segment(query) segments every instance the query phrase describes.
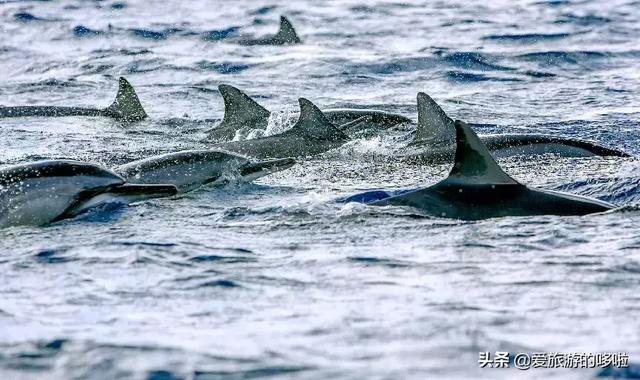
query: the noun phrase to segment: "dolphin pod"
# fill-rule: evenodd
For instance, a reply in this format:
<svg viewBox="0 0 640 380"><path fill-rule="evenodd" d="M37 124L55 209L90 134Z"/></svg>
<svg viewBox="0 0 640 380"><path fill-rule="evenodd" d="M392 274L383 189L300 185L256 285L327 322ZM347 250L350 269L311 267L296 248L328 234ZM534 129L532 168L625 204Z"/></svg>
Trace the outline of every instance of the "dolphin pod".
<svg viewBox="0 0 640 380"><path fill-rule="evenodd" d="M42 225L74 217L90 209L109 204L129 204L154 198L167 197L193 190L205 184L223 184L239 178L245 181L251 181L269 174L289 168L296 163L292 158L262 161L252 160L242 156L222 151L183 151L143 159L119 166L112 171L93 164L70 160L49 160L11 166L0 169L0 228L22 225Z"/></svg>
<svg viewBox="0 0 640 380"><path fill-rule="evenodd" d="M583 140L552 136L529 134L501 134L480 136L481 140L496 157L503 157L517 155L523 155L556 154L563 157L613 156L620 157L631 157L626 152L602 146L595 143ZM424 93L417 93L418 123L414 138L401 154L406 158L423 161L436 161L449 160L453 159L456 131L454 122L431 97Z"/></svg>
<svg viewBox="0 0 640 380"><path fill-rule="evenodd" d="M95 207L116 203L125 205L154 198L169 197L196 189L207 184L220 185L233 181L251 181L292 167L298 158L315 156L339 147L355 139L412 121L407 117L378 109L337 108L321 110L306 98L298 98L300 110L296 124L283 133L253 139L235 140L239 132L267 129L271 112L236 87L221 83L218 87L224 102L224 117L218 125L206 132L207 150L184 150L145 158L124 164L110 170L97 165L71 160L50 160L0 167L0 228L18 225L42 225L73 217ZM421 92L417 96L418 123L412 141L396 150L395 157L425 164L452 162L453 166L447 178L429 187L401 192L374 191L350 196L346 201L360 201L376 207L393 206L410 207L434 216L470 220L509 216L548 215L584 215L612 210L617 206L599 200L565 193L527 187L506 174L493 158L506 156L552 154L564 157L584 157L597 156L630 157L626 152L584 140L547 135L517 134L477 135L470 126L461 121L453 121L429 95ZM0 106L0 118L35 117L100 116L128 122L144 121L147 115L134 89L126 79L121 77L115 101L105 109L70 106ZM226 37L235 31L236 27L217 33L230 42L248 46L301 44L302 40L287 17L281 16L278 30L274 35Z"/></svg>
<svg viewBox="0 0 640 380"><path fill-rule="evenodd" d="M109 106L103 109L66 106L12 106L0 107L0 118L15 117L56 117L79 116L102 116L130 122L143 120L148 116L143 108L135 91L131 85L126 79L121 77L119 80L119 88L114 102Z"/></svg>
<svg viewBox="0 0 640 380"><path fill-rule="evenodd" d="M349 141L350 138L329 121L320 109L307 99L299 98L300 114L298 120L292 128L280 134L255 139L236 141L229 141L215 144L211 147L261 159L268 158L303 157L317 155L338 147Z"/></svg>
<svg viewBox="0 0 640 380"><path fill-rule="evenodd" d="M232 140L238 131L244 131L254 129L266 129L271 113L242 91L232 85L222 84L218 86L224 102L224 116L222 121L216 126L208 131L207 141L216 142L222 142ZM366 128L376 130L380 130L392 127L399 124L412 122L407 117L375 109L358 109L341 108L337 109L327 109L321 110L326 118L344 132L350 134L356 134Z"/></svg>
<svg viewBox="0 0 640 380"><path fill-rule="evenodd" d="M0 227L19 225L41 225L76 216L92 208L111 203L128 204L158 197L168 197L209 184L219 185L235 180L250 181L294 166L296 157L313 156L341 146L352 139L342 130L373 116L385 118L388 114L375 110L358 110L360 114L339 111L328 114L349 122L337 127L320 109L307 99L299 98L299 118L292 128L279 134L248 140L226 141L211 145L208 150L188 150L149 157L119 166L112 171L92 164L69 160L42 161L0 168ZM564 156L581 157L594 155L628 157L627 153L581 140L535 135L499 135L479 136L465 123L452 120L427 94L419 93L417 97L418 107L418 125L412 142L400 150L400 157L417 157L426 162L453 160L453 167L448 177L435 185L417 190L393 194L381 191L350 197L347 201L362 201L373 206L409 206L440 217L474 220L505 216L548 215L584 215L614 209L614 205L594 199L569 194L530 188L517 182L503 171L493 157L520 154L554 153ZM231 86L220 85L225 101L225 117L217 130L264 126L269 112L243 93ZM23 115L60 115L54 110L62 108L65 115L88 114L86 109L55 107L34 107L39 111L21 111ZM128 109L126 102L134 92L126 80L121 79L119 92L114 104L106 109Z"/></svg>

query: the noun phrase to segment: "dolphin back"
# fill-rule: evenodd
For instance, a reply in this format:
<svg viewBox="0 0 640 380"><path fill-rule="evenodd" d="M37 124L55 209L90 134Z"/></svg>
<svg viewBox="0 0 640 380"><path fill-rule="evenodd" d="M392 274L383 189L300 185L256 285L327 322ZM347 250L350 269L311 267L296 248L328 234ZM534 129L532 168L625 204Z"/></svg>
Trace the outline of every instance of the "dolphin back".
<svg viewBox="0 0 640 380"><path fill-rule="evenodd" d="M119 77L119 87L118 92L114 101L111 105L104 110L105 115L110 117L128 122L133 122L145 119L147 115L134 89L128 81L124 77Z"/></svg>
<svg viewBox="0 0 640 380"><path fill-rule="evenodd" d="M417 96L418 124L412 144L421 143L427 143L430 145L440 145L453 143L455 138L455 131L454 122L434 100L426 93L420 92Z"/></svg>
<svg viewBox="0 0 640 380"><path fill-rule="evenodd" d="M261 38L244 38L237 41L237 43L244 45L282 45L299 44L302 42L295 30L291 22L285 17L281 15L279 29L277 33L273 35Z"/></svg>
<svg viewBox="0 0 640 380"><path fill-rule="evenodd" d="M285 16L280 16L280 25L279 29L277 33L274 37L274 42L281 44L298 44L302 42L295 30L292 24Z"/></svg>
<svg viewBox="0 0 640 380"><path fill-rule="evenodd" d="M295 125L287 132L289 133L298 134L311 139L320 140L336 141L343 140L349 140L349 137L332 124L317 106L305 98L299 98L300 114L299 118Z"/></svg>
<svg viewBox="0 0 640 380"><path fill-rule="evenodd" d="M554 215L583 215L610 210L616 206L595 199L562 193L528 188L512 178L499 167L487 148L469 126L462 122L455 121L456 137L456 148L454 164L447 178L432 186L374 202L371 204L379 206L410 206L424 211L432 215L459 219L474 220L507 216Z"/></svg>
<svg viewBox="0 0 640 380"><path fill-rule="evenodd" d="M127 121L138 121L147 117L134 89L127 80L121 77L119 80L119 87L118 92L114 101L110 106L104 109L69 106L44 106L40 105L30 106L0 107L0 117L57 117L80 116L104 116Z"/></svg>
<svg viewBox="0 0 640 380"><path fill-rule="evenodd" d="M238 130L245 129L265 129L268 124L268 120L270 116L270 112L244 93L235 87L221 83L218 88L223 98L225 108L223 120L218 126L208 131L207 140L212 141L219 142L232 140Z"/></svg>

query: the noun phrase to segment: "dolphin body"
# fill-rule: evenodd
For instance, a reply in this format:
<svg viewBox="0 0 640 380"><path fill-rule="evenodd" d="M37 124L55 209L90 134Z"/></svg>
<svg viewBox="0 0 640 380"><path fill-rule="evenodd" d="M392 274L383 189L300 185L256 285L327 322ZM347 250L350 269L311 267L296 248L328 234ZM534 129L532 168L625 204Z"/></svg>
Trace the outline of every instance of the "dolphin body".
<svg viewBox="0 0 640 380"><path fill-rule="evenodd" d="M259 38L241 37L229 40L238 44L250 46L257 45L283 45L298 44L302 43L291 23L286 17L282 16L280 18L280 24L278 32L274 35L267 36Z"/></svg>
<svg viewBox="0 0 640 380"><path fill-rule="evenodd" d="M115 171L126 178L128 182L137 184L164 183L175 185L182 192L191 191L205 184L223 184L234 178L241 178L246 181L251 181L269 174L289 168L295 164L295 160L289 158L263 161L255 161L239 155L219 150L190 150L155 156L125 164L116 168Z"/></svg>
<svg viewBox="0 0 640 380"><path fill-rule="evenodd" d="M218 88L223 98L225 109L223 120L215 127L207 131L207 140L218 142L228 141L232 140L238 131L248 131L254 129L266 129L268 122L271 113L246 94L237 88L226 84L221 84ZM357 109L341 108L339 109L326 109L322 111L328 120L342 131L350 135L359 133L364 129L378 130L395 126L399 124L412 122L411 120L403 116L379 110L369 109Z"/></svg>
<svg viewBox="0 0 640 380"><path fill-rule="evenodd" d="M106 108L102 109L78 107L58 106L14 106L0 107L0 118L17 117L56 117L79 116L99 116L108 117L129 122L144 120L147 116L134 89L126 79L121 77L119 80L119 88L114 102Z"/></svg>
<svg viewBox="0 0 640 380"><path fill-rule="evenodd" d="M615 156L620 157L630 157L630 155L622 151L605 147L589 141L544 135L524 134L503 134L499 135L485 135L479 137L496 158L520 155L537 155L550 153L565 157ZM455 149L455 131L454 122L431 97L424 93L418 93L417 97L418 109L418 126L413 141L399 154L406 159L431 162L438 161L449 161L453 158Z"/></svg>
<svg viewBox="0 0 640 380"><path fill-rule="evenodd" d="M530 188L519 183L504 172L496 162L487 148L469 126L457 120L454 124L456 135L456 149L453 167L448 177L435 185L369 203L376 206L409 206L436 216L467 220L476 220L507 216L556 215L583 215L607 211L613 209L614 205L594 199L565 193Z"/></svg>
<svg viewBox="0 0 640 380"><path fill-rule="evenodd" d="M213 148L232 152L261 159L268 158L303 157L316 155L338 147L351 139L332 124L318 108L307 99L299 98L300 114L298 121L292 128L280 134L254 139L237 141L230 141L214 144Z"/></svg>
<svg viewBox="0 0 640 380"><path fill-rule="evenodd" d="M12 166L0 169L0 228L19 225L41 225L78 215L90 208L110 203L130 203L148 199L173 195L178 192L174 185L134 185L126 183L124 179L116 174L99 166L72 160L50 160Z"/></svg>

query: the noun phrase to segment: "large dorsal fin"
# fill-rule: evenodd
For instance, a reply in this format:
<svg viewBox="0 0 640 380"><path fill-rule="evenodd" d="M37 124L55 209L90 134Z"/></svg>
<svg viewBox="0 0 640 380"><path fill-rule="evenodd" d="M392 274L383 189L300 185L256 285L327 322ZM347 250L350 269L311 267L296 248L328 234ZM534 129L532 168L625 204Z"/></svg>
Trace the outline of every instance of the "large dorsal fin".
<svg viewBox="0 0 640 380"><path fill-rule="evenodd" d="M429 143L435 145L444 144L453 142L455 133L454 122L430 96L425 93L421 92L417 96L418 120L418 125L415 136L412 143Z"/></svg>
<svg viewBox="0 0 640 380"><path fill-rule="evenodd" d="M105 109L105 111L109 116L126 121L139 121L145 119L147 115L134 89L128 81L124 77L119 77L119 87L118 92L114 101L110 106Z"/></svg>
<svg viewBox="0 0 640 380"><path fill-rule="evenodd" d="M439 184L445 184L458 185L462 184L473 185L516 185L519 183L502 170L490 153L488 149L475 133L466 123L459 121L455 121L456 139L456 149L454 165L448 177Z"/></svg>
<svg viewBox="0 0 640 380"><path fill-rule="evenodd" d="M297 34L290 21L286 17L282 16L280 18L280 24L279 29L277 33L274 37L279 42L285 44L296 44L301 43L301 40Z"/></svg>
<svg viewBox="0 0 640 380"><path fill-rule="evenodd" d="M332 124L326 117L318 107L308 100L304 98L299 98L300 114L299 118L295 125L291 129L291 131L301 133L308 137L315 139L330 140L348 140L349 138Z"/></svg>
<svg viewBox="0 0 640 380"><path fill-rule="evenodd" d="M236 130L247 127L256 128L254 127L266 128L271 113L263 107L237 88L222 83L218 88L223 98L225 108L223 121L221 126L228 127Z"/></svg>

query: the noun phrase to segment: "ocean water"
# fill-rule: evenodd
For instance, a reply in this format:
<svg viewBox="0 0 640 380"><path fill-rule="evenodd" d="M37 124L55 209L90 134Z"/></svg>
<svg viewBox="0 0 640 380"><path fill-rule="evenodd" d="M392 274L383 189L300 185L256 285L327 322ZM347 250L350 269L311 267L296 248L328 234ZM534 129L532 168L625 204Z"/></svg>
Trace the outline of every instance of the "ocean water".
<svg viewBox="0 0 640 380"><path fill-rule="evenodd" d="M500 162L511 175L526 184L596 197L621 206L613 212L585 217L536 216L468 222L420 216L407 209L381 209L334 200L363 190L411 188L433 184L447 174L448 165L432 167L398 161L393 152L409 140L413 124L350 143L254 183L203 189L173 199L159 199L122 208L103 209L45 227L19 227L0 230L0 378L5 379L515 379L584 379L607 375L632 377L632 371L602 372L596 369L480 369L478 352L627 352L632 364L640 363L640 164L636 158L511 158ZM108 106L115 94L119 75L130 79L149 115L149 120L129 125L102 118L0 119L0 165L50 158L73 158L111 166L159 153L203 147L204 132L222 118L223 104L216 86L222 82L238 86L274 112L267 134L285 129L295 118L298 97L306 97L322 107L373 107L404 114L416 121L415 95L427 91L453 117L477 124L479 133L531 132L584 138L640 156L640 1L527 1L409 1L403 2L305 1L8 1L0 1L0 105L30 104ZM239 46L230 42L234 36L274 33L281 14L289 16L305 44L294 46Z"/></svg>

